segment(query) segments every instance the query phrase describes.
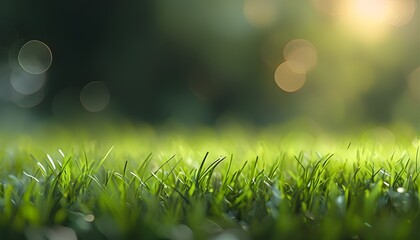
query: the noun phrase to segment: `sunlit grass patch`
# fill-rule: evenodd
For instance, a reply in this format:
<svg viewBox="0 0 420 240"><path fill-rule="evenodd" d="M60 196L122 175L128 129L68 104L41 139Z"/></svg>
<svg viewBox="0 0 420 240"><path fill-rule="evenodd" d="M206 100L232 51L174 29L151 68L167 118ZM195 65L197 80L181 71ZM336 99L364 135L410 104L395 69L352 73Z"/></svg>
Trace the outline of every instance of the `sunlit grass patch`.
<svg viewBox="0 0 420 240"><path fill-rule="evenodd" d="M37 133L30 136L14 135L2 140L0 176L0 233L7 238L54 239L61 236L70 239L236 239L411 239L418 237L420 222L420 165L418 140L415 136L377 128L362 134L323 134L319 132L297 131L274 128L265 130L232 128L219 130L204 129L171 131L144 127L110 129L100 132L78 131L50 131Z"/></svg>

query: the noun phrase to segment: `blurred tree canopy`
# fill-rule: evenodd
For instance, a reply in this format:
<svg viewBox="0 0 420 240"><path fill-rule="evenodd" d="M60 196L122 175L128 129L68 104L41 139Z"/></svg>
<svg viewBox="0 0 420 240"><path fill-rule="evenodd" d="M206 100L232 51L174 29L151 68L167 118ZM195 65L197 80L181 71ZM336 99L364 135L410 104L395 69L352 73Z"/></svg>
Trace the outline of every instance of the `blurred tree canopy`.
<svg viewBox="0 0 420 240"><path fill-rule="evenodd" d="M162 0L92 1L2 0L0 6L0 113L4 116L10 112L25 112L42 118L67 119L93 115L108 116L116 115L142 121L157 122L172 120L188 123L213 123L235 118L260 124L275 123L296 118L306 118L325 125L402 122L419 129L420 83L420 20L417 0L403 0L400 6L393 0L344 0L341 5L329 0L295 1L277 0L222 0L204 1L184 0L174 1ZM46 82L38 92L20 95L14 92L11 72L23 65L18 56L24 44L31 40L37 40L49 47L53 62L46 73ZM85 110L80 95L90 82L101 82L106 88L103 94L99 90L85 91L89 99L104 95L107 102L103 110L94 113ZM312 56L316 64L313 69L300 72L289 65L278 66L285 62L305 61ZM294 81L295 76L303 80L297 89L285 91L281 81ZM295 46L293 40L301 40L305 46ZM286 47L299 50L287 55ZM307 52L310 47L313 54L309 56Z"/></svg>

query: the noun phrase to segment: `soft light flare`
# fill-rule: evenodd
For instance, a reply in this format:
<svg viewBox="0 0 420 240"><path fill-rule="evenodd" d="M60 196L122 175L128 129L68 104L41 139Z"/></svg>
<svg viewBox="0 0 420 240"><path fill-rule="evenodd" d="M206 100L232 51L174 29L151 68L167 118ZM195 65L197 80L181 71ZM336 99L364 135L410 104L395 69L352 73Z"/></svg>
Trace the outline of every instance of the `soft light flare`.
<svg viewBox="0 0 420 240"><path fill-rule="evenodd" d="M386 0L357 0L351 5L353 5L350 9L350 14L352 15L360 21L369 24L380 23L385 22L390 12L388 8L388 4Z"/></svg>
<svg viewBox="0 0 420 240"><path fill-rule="evenodd" d="M312 0L315 7L320 11L330 15L335 15L343 24L343 29L356 37L360 37L364 40L380 40L390 31L392 26L400 27L410 22L414 15L417 5L415 0L342 0L338 1L326 0Z"/></svg>

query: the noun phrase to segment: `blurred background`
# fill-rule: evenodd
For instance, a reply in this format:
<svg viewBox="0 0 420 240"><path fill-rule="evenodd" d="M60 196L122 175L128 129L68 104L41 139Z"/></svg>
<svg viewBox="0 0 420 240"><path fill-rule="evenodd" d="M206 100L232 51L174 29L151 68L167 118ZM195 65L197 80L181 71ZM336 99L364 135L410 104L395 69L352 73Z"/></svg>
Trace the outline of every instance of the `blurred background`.
<svg viewBox="0 0 420 240"><path fill-rule="evenodd" d="M1 0L0 5L0 123L5 127L29 124L35 121L50 121L57 122L123 119L135 122L157 123L176 122L191 125L210 125L236 120L264 126L303 118L318 125L336 128L347 128L364 124L379 124L398 123L420 131L420 21L418 0L322 0L300 1L272 0L215 0L207 1L183 0L69 1L47 1Z"/></svg>

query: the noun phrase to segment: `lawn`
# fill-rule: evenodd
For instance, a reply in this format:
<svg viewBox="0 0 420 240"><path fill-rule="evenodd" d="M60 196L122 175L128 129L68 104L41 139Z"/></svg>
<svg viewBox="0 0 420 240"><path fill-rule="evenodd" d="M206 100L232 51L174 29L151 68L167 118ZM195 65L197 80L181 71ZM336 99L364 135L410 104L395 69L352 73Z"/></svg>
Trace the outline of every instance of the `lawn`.
<svg viewBox="0 0 420 240"><path fill-rule="evenodd" d="M198 239L228 240L257 239L416 239L420 234L420 141L409 127L397 125L362 129L349 132L334 132L314 128L302 129L299 124L284 125L261 128L228 126L216 128L203 127L191 129L178 126L163 126L155 128L147 125L102 127L97 131L57 127L42 127L38 130L24 133L4 132L0 139L0 235L2 239L171 239L179 240Z"/></svg>

